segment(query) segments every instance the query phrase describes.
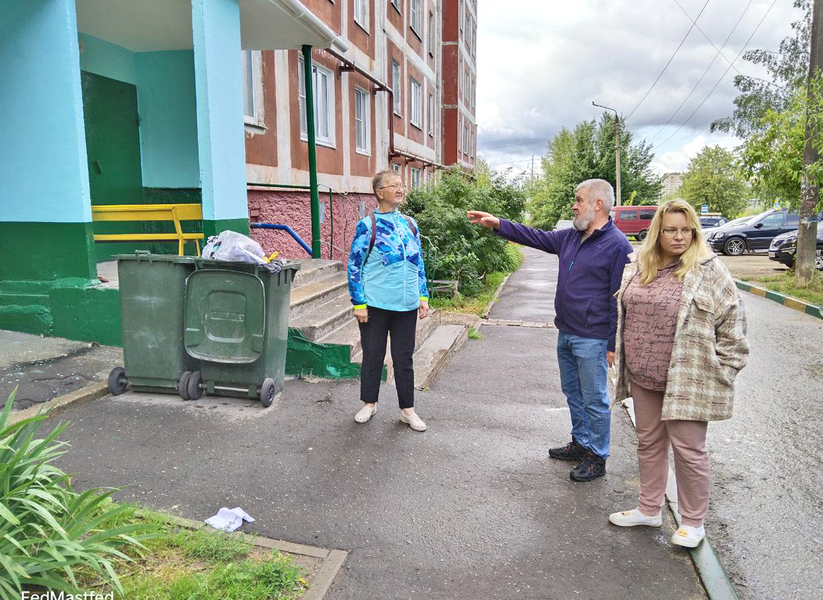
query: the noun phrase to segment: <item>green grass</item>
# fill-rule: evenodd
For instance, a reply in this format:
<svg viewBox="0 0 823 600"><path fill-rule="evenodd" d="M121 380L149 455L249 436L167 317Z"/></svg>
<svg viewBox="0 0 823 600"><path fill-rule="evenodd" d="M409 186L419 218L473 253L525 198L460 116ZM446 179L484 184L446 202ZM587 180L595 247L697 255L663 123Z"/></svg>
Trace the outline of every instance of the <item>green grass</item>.
<svg viewBox="0 0 823 600"><path fill-rule="evenodd" d="M455 300L449 297L435 297L431 299L430 305L434 308L452 312L480 315L485 307L491 300L497 288L506 276L521 266L524 258L519 245L511 243L506 245L505 251L515 266L511 271L489 273L485 276L483 285L477 296L470 297L461 295Z"/></svg>
<svg viewBox="0 0 823 600"><path fill-rule="evenodd" d="M256 548L247 537L207 529L191 530L168 523L164 515L150 511L138 511L132 506L129 510L117 516L117 522L110 525L145 524L151 526L152 538L144 542L145 551L124 550L133 560L115 562L114 566L125 592L124 598L147 600L284 600L299 597L308 587L301 568L293 564L291 559L274 550ZM92 572L83 572L78 580L83 589L104 593L112 591Z"/></svg>
<svg viewBox="0 0 823 600"><path fill-rule="evenodd" d="M468 332L468 338L474 340L480 340L484 339L484 337L478 330L473 327L471 327Z"/></svg>
<svg viewBox="0 0 823 600"><path fill-rule="evenodd" d="M763 276L755 278L749 277L740 277L740 279L781 294L818 306L823 307L823 275L816 273L812 281L808 287L799 288L796 284L794 271L789 271L783 274L772 276Z"/></svg>

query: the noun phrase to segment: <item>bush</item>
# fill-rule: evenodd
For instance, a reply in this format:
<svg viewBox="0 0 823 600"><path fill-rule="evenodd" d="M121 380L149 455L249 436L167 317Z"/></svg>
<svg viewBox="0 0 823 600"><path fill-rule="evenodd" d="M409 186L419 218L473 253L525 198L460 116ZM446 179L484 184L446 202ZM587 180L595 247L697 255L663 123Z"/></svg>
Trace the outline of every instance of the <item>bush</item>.
<svg viewBox="0 0 823 600"><path fill-rule="evenodd" d="M461 294L473 296L481 289L484 277L489 273L512 270L516 265L512 264L511 256L504 251L507 242L483 228L469 224L465 211L473 209L489 212L497 216L513 220L521 220L525 204L525 195L518 185L507 182L503 176L494 174L482 178L480 183L473 182L457 169L446 170L435 185L417 188L410 193L402 210L417 220L421 234L429 239L435 248L436 264L430 266L431 250L427 259L428 275L430 279L447 280L458 280Z"/></svg>
<svg viewBox="0 0 823 600"><path fill-rule="evenodd" d="M127 525L110 528L100 527L104 521L113 519L128 507L111 507L110 497L114 490L103 493L98 489L91 489L80 494L72 490L69 476L50 463L66 452L60 449L66 444L55 440L68 424L63 422L42 440L35 437L47 414L43 414L9 425L9 419L16 389L6 403L0 419L0 536L0 600L20 599L23 589L31 590L34 586L50 590L78 593L75 569L86 568L97 573L122 594L122 589L111 565L111 557L129 558L116 548L125 544L140 547L144 525Z"/></svg>

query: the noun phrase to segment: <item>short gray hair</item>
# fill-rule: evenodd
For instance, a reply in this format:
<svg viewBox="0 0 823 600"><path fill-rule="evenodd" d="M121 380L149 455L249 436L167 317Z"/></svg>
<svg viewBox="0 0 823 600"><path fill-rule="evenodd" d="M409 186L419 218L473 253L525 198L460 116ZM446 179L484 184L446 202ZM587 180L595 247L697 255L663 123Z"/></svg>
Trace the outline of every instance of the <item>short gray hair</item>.
<svg viewBox="0 0 823 600"><path fill-rule="evenodd" d="M603 200L605 212L610 212L614 205L615 201L615 196L613 187L609 182L603 179L589 179L579 184L576 189L576 194L582 190L586 190L590 200L599 199Z"/></svg>

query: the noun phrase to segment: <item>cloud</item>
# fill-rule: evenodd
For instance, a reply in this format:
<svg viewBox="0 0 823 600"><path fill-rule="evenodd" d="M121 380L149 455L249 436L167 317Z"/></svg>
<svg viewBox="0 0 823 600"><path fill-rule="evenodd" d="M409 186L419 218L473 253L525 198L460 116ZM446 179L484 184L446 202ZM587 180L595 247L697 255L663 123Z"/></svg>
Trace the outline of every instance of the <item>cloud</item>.
<svg viewBox="0 0 823 600"><path fill-rule="evenodd" d="M479 3L478 42L478 151L493 164L529 164L532 152L543 154L546 142L563 127L573 128L581 120L598 118L601 110L590 105L592 101L615 107L626 117L636 107L672 55L691 24L673 0L584 0L570 1L509 0ZM660 144L684 122L719 80L718 87L672 140L659 148L658 164L676 164L684 158L683 145L707 134L710 123L717 118L730 115L737 92L733 85L734 68L724 76L729 64L695 27L659 81L626 123L638 137L652 138L672 116L714 59L704 79L668 127L655 137L654 144ZM697 24L719 48L750 0L709 1ZM791 32L790 23L802 15L787 2L776 3L747 48L774 48ZM753 0L722 53L729 61L733 61L773 1ZM696 17L706 0L677 0L692 17ZM740 72L759 76L763 73L741 59L734 63Z"/></svg>

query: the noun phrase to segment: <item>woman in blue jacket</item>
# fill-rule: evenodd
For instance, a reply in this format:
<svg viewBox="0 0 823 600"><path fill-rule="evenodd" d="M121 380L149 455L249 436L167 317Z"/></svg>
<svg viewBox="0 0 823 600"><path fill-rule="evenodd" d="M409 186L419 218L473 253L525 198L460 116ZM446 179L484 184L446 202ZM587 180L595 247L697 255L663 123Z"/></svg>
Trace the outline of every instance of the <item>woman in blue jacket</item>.
<svg viewBox="0 0 823 600"><path fill-rule="evenodd" d="M355 316L359 323L363 353L361 372L361 399L365 404L355 417L357 423L366 423L376 413L381 377L387 342L387 335L391 332L391 352L396 386L401 411L400 420L416 431L426 431L426 425L414 410L414 384L413 357L417 318L424 319L428 312L428 293L418 228L414 220L401 214L397 209L405 197L405 190L400 177L393 170L384 170L373 176L372 185L378 204L378 210L357 224L348 263L348 285Z"/></svg>

